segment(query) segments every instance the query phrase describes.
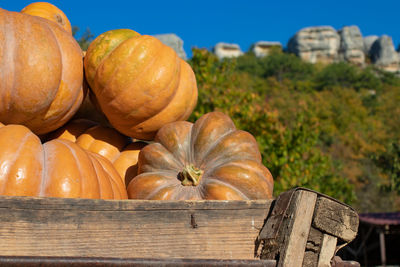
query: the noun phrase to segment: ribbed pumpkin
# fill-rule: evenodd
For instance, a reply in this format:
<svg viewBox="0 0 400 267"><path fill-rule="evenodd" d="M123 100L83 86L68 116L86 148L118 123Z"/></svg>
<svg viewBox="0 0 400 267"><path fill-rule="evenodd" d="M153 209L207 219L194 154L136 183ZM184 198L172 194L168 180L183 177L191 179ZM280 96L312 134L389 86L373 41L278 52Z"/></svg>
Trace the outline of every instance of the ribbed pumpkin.
<svg viewBox="0 0 400 267"><path fill-rule="evenodd" d="M71 24L64 12L52 4L45 2L34 2L25 7L21 10L21 13L29 14L29 15L41 17L55 22L57 23L68 32L72 35L72 31Z"/></svg>
<svg viewBox="0 0 400 267"><path fill-rule="evenodd" d="M96 100L102 111L108 119L112 126L125 135L142 140L149 140L153 139L158 129L167 123L187 119L193 110L197 102L197 88L195 76L191 68L186 62L179 58L173 49L165 45L155 37L145 35L141 35L134 31L126 29L107 31L98 37L89 45L84 61L86 79L95 96Z"/></svg>
<svg viewBox="0 0 400 267"><path fill-rule="evenodd" d="M261 157L256 140L250 133L236 129L234 124L228 116L220 112L211 112L198 119L195 124L186 121L174 122L166 125L159 130L155 138L155 142L144 147L139 154L138 169L138 175L128 185L128 197L134 199L179 200L196 200L200 199L223 200L272 199L273 179L268 169L262 165Z"/></svg>
<svg viewBox="0 0 400 267"><path fill-rule="evenodd" d="M58 128L69 120L77 110L82 102L84 94L82 87L83 73L82 51L73 37L54 22L42 18L16 12L11 12L1 9L0 11L0 121L6 124L22 124L28 127L37 134L43 134Z"/></svg>
<svg viewBox="0 0 400 267"><path fill-rule="evenodd" d="M110 162L103 157L91 152L84 150L74 143L67 140L56 139L42 144L38 136L32 133L27 127L20 125L9 125L0 127L0 162L1 166L0 171L0 195L79 198L125 199L127 196L125 187L119 175Z"/></svg>
<svg viewBox="0 0 400 267"><path fill-rule="evenodd" d="M137 167L138 155L140 151L147 143L139 141L132 141L132 139L121 134L112 128L100 125L90 120L84 119L77 119L71 121L47 137L49 139L65 139L77 143L80 147L103 156L112 162L114 166L127 185L137 174Z"/></svg>

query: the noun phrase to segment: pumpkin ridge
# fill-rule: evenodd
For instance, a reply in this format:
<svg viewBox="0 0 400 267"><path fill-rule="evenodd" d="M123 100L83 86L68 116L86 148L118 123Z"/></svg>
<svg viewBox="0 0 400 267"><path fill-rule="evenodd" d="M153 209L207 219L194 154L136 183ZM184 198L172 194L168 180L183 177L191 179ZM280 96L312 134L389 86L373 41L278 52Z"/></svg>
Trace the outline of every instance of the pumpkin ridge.
<svg viewBox="0 0 400 267"><path fill-rule="evenodd" d="M149 118L145 118L145 119L138 122L135 126L134 126L130 128L135 128L139 126L141 124L151 119L155 116L161 113L167 106L171 104L171 103L172 102L168 101L165 105L160 108L156 113L152 114ZM172 95L171 95L169 100L173 99L177 91L177 87L178 88L177 86ZM174 81L174 79L171 79L165 88L168 88ZM137 112L135 109L128 114L129 118L132 114ZM145 69L149 68L147 67L147 65ZM151 63L154 64L154 61Z"/></svg>
<svg viewBox="0 0 400 267"><path fill-rule="evenodd" d="M204 165L204 169L206 169L204 175L208 175L213 172L217 169L224 166L229 164L232 165L234 165L235 164L231 164L233 162L231 161L245 160L249 160L256 163L261 164L263 164L254 160L250 157L243 157L243 155L235 155L237 156L232 156L228 158L225 159L227 160L219 161L218 161L216 165L215 166L208 166L208 164L207 163L205 167ZM211 164L210 165L214 164L217 162L211 162ZM241 166L239 165L235 165L236 166Z"/></svg>
<svg viewBox="0 0 400 267"><path fill-rule="evenodd" d="M170 114L170 118L173 118L172 122L173 121L182 121L187 119L190 115L195 107L195 100L197 103L197 88L195 79L193 78L194 74L191 77L190 87L188 86L184 87L180 84L185 80L185 76L181 77L184 72L181 62L180 62L181 66L179 76L179 81L175 91L170 100L164 107L151 117L140 123L133 128L139 128L142 126L146 127L150 123L150 124L159 122L160 127L162 127L163 118L165 118L165 114ZM183 106L179 107L179 103L183 103L185 111L180 116L178 112L175 115L175 111L179 111ZM182 98L187 100L183 102ZM179 62L184 60L179 59ZM191 99L186 99L189 96ZM171 122L170 120L164 123ZM185 94L182 96L182 92ZM191 89L189 92L188 88ZM173 82L173 80L170 81ZM177 97L183 97L181 98Z"/></svg>
<svg viewBox="0 0 400 267"><path fill-rule="evenodd" d="M106 158L100 155L93 152L90 152L94 155L93 160L95 160L99 162L100 166L105 173L109 178L108 181L110 181L111 187L116 190L112 190L114 199L124 199L127 193L124 179L125 178L120 176L117 170L115 170L113 164ZM114 180L114 176L108 171L103 162L100 161L107 161L110 167L111 166L112 167L114 171L117 176L118 181ZM123 190L125 190L125 195L124 197L124 192L120 190L121 188L122 187L118 186L118 182L119 182L124 185L123 186ZM118 196L115 195L118 194Z"/></svg>
<svg viewBox="0 0 400 267"><path fill-rule="evenodd" d="M141 69L140 73L136 76L134 80L131 81L129 88L124 89L129 90L135 86L140 78L141 78L142 73L144 73L154 64L157 59L157 57L160 53L159 49L156 54L149 62L145 67ZM114 71L113 74L110 79L107 83L105 87L108 87L111 82L113 82L112 79L113 78L116 71L117 71L124 66L125 66L130 63L128 62L130 61L125 61L124 64L119 65ZM123 94L119 94L117 97L113 98L113 100L108 103L107 104L107 105L111 105L120 98L125 96L120 96ZM132 114L137 112L137 110L133 110L128 114L125 115L127 118L132 119L130 118ZM134 49L132 49L132 50L127 57L131 55L134 51ZM135 43L135 48L140 45L136 43ZM144 121L141 121L137 123L134 127L138 124Z"/></svg>
<svg viewBox="0 0 400 267"><path fill-rule="evenodd" d="M82 90L78 91L80 92L73 103L70 107L70 108L66 110L63 115L58 121L60 121L64 122L60 127L64 124L67 122L65 121L71 114L71 112L74 112L75 108L75 107L80 106L84 99L84 95L87 94Z"/></svg>
<svg viewBox="0 0 400 267"><path fill-rule="evenodd" d="M151 171L153 172L148 172L141 174L138 175L131 180L127 188L129 196L129 189L131 185L132 184L138 180L135 181L135 179L144 179L144 180L148 179L148 176L153 177L158 176L160 176L156 179L162 181L162 184L153 189L152 190L151 194L149 194L144 198L142 199L150 199L157 193L162 189L168 186L170 186L174 185L174 181L176 183L174 178L176 175L176 173L171 171Z"/></svg>
<svg viewBox="0 0 400 267"><path fill-rule="evenodd" d="M48 113L51 108L52 104L54 101L59 92L61 86L63 82L63 79L65 75L64 65L65 57L64 52L61 48L62 45L59 41L56 34L51 26L46 25L49 29L56 42L58 50L59 50L60 54L60 59L61 70L62 68L60 79L57 88L57 90L53 90L54 94L52 98L53 100L50 104L45 110L42 114L44 114L44 119L46 119L48 115ZM64 113L68 113L68 111L70 111L72 106L71 106L64 108ZM78 90L76 93L79 94Z"/></svg>
<svg viewBox="0 0 400 267"><path fill-rule="evenodd" d="M98 161L98 160L93 157L90 157L90 161L92 166L95 171L97 177L99 177L99 172L95 165L94 161L96 160L98 164L102 165ZM103 198L102 186L101 185L100 179L96 179L99 185L99 192L100 198ZM106 181L109 182L109 186L113 188L112 183L110 180L112 179L110 179ZM111 190L113 195L112 197L115 199L115 195L114 190ZM103 169L104 171L104 168Z"/></svg>
<svg viewBox="0 0 400 267"><path fill-rule="evenodd" d="M128 38L123 41L119 43L105 56L104 57L99 64L96 70L95 79L96 80L97 80L96 77L98 75L98 71L104 64L106 60L107 59L108 59L119 46L126 42L130 40L130 38ZM115 75L116 72L120 70L122 66L124 66L130 62L125 61L124 64L120 64L115 68L110 76L109 80L107 80L105 84L101 87L106 88L113 82L112 80ZM129 57L134 51L138 44L135 42L133 47L126 56L127 57ZM112 102L107 103L110 104L112 104ZM136 77L135 81L137 79Z"/></svg>
<svg viewBox="0 0 400 267"><path fill-rule="evenodd" d="M149 168L150 166L152 172L156 170L158 171L159 170L163 172L168 171L174 172L176 176L177 174L185 165L179 160L175 157L175 155L165 148L162 144L158 143L153 143L144 147L143 149L152 151L152 147L154 151L160 155L164 154L168 155L168 158L164 156L160 159L168 164L164 165L169 167L169 169L158 169L157 166L157 162L152 156L150 161L148 158L142 158L146 155L143 153L139 153L138 164L138 174L144 173L143 172L143 166ZM172 163L176 165L172 167ZM172 159L169 162L168 159ZM144 163L142 162L145 161Z"/></svg>
<svg viewBox="0 0 400 267"><path fill-rule="evenodd" d="M224 181L227 183L233 179L232 182L238 184L247 184L247 186L238 186L245 189L249 188L252 183L259 185L255 190L250 190L249 193L253 193L258 194L260 193L269 195L271 198L272 194L272 190L270 190L273 185L272 176L269 171L265 166L254 161L253 162L256 166L248 164L239 160L233 160L227 164L223 164L216 168L211 172L208 175L217 179L217 180ZM223 171L221 172L220 168L224 168L225 166L229 169L236 166L239 170L235 172L235 176L239 176L239 174L250 175L250 179L246 179L243 181L236 178L238 177L231 177L227 176ZM265 171L270 175L264 175L263 171ZM246 161L252 161L247 159Z"/></svg>
<svg viewBox="0 0 400 267"><path fill-rule="evenodd" d="M203 162L205 159L205 166L201 166L204 168L210 168L210 164L211 166L216 163L219 165L232 160L245 159L250 159L255 162L261 163L261 155L258 148L258 145L253 136L249 133L245 131L240 130L236 130L226 135L224 139L221 139L219 139L219 143L216 143L217 146L221 142L225 141L225 139L232 135L237 135L242 134L246 135L241 137L242 141L239 145L243 147L251 147L252 145L256 146L253 150L248 148L247 152L251 151L256 153L249 155L243 156L243 151L238 151L233 154L229 154L229 157L226 157L222 154L217 154L217 156L211 159L208 159L215 150L206 151L209 153L204 157ZM228 149L234 147L231 145L224 148L223 153L227 153ZM245 138L252 138L246 140ZM209 163L207 165L207 162L211 162Z"/></svg>
<svg viewBox="0 0 400 267"><path fill-rule="evenodd" d="M98 170L95 166L94 162L92 162L96 160L100 165L101 165L96 158L92 157L90 157L90 161L95 171L97 177L98 175ZM99 183L99 187L100 197L101 198L103 197L102 192L102 185L101 187ZM115 199L115 195L114 190L111 190L113 195L112 196L113 199ZM110 185L113 189L113 186L110 178L109 180L107 180L110 184ZM97 179L97 182L100 183L99 179ZM104 171L104 168L103 169ZM107 174L108 176L108 173Z"/></svg>
<svg viewBox="0 0 400 267"><path fill-rule="evenodd" d="M197 104L198 98L198 92L197 83L194 72L193 71L190 66L191 72L192 70L193 75L190 75L190 80L191 80L190 84L194 84L196 86L192 86L191 94L192 98L190 100L188 105L189 107L193 105L193 109L189 109L179 117L177 121L185 120L190 117L191 114L195 108Z"/></svg>
<svg viewBox="0 0 400 267"><path fill-rule="evenodd" d="M205 168L204 164L204 160L206 159L210 152L212 152L217 145L222 141L229 135L237 131L236 129L230 129L230 130L226 132L222 135L220 135L217 139L212 141L213 143L213 145L209 147L209 149L204 153L200 163L198 164L200 167L201 168Z"/></svg>
<svg viewBox="0 0 400 267"><path fill-rule="evenodd" d="M18 158L19 154L23 148L25 144L28 140L28 138L32 135L29 133L30 132L26 133L24 137L20 140L20 143L17 150L15 151L13 155L13 159L10 162L9 166L13 166ZM7 183L5 183L3 188L1 188L0 192L3 192L6 187L7 189ZM9 172L10 172L11 168L8 168L5 176L8 176ZM9 179L7 179L7 182L9 182Z"/></svg>
<svg viewBox="0 0 400 267"><path fill-rule="evenodd" d="M75 164L77 165L77 169L80 170L81 170L81 162L78 158L76 154L76 151L66 144L69 142L61 139L57 139L57 141L58 141L68 149L71 153L71 154L75 160ZM80 179L80 191L79 195L82 196L83 188L82 175L81 171L79 171ZM85 152L85 157L88 157L90 160L90 158Z"/></svg>
<svg viewBox="0 0 400 267"><path fill-rule="evenodd" d="M43 150L43 161L42 165L43 167L42 172L42 176L41 185L39 195L40 197L44 196L44 189L47 183L48 176L47 173L48 164L47 163L47 153L46 144L44 144L43 146L42 144Z"/></svg>
<svg viewBox="0 0 400 267"><path fill-rule="evenodd" d="M203 187L204 188L205 188L207 184L212 182L229 188L234 190L236 192L241 196L243 197L243 200L250 200L250 198L242 192L239 190L234 186L229 183L225 182L227 181L222 181L213 177L207 177L204 182Z"/></svg>
<svg viewBox="0 0 400 267"><path fill-rule="evenodd" d="M135 35L132 36L130 36L125 39L121 41L116 43L110 50L106 51L108 53L103 53L103 57L102 55L100 62L97 64L97 68L95 69L94 76L88 78L94 78L92 79L88 79L87 77L87 83L88 81L90 87L94 87L94 84L91 83L95 80L95 77L99 68L103 63L111 54L114 50L124 42L135 36ZM108 36L110 32L107 32L100 35L92 42L94 43L100 43ZM91 48L89 47L87 54L91 55L93 49L89 49ZM95 63L94 62L90 62L90 64L92 65L91 63ZM86 74L89 74L89 72L86 72ZM122 30L118 30L116 31L120 31ZM137 32L131 31L135 33ZM102 39L97 39L100 38Z"/></svg>
<svg viewBox="0 0 400 267"><path fill-rule="evenodd" d="M139 75L135 78L130 85L130 88L135 87L135 86L141 75L143 73L147 72L156 62L158 58L158 57L162 52L163 46L164 46L160 41L160 47L157 51L153 56L151 61L142 69L141 70ZM130 128L134 129L138 127L143 123L152 118L158 114L160 114L170 103L170 101L167 102L161 107L153 114L152 113L150 117L148 116L142 120L135 119L135 125ZM176 56L176 61L178 61L177 65L179 70L173 78L169 80L167 85L163 88L171 88L171 84L175 81L174 77L179 77L175 79L179 79L180 69L180 64L178 56ZM132 119L131 115L135 113L142 107L140 107L136 109L133 109L130 113L126 115L127 118ZM175 95L179 86L176 86L174 92L170 95L170 100L172 100ZM119 96L115 98L110 102L111 104L115 101L120 99L120 98L124 97L121 93ZM151 102L150 102L146 104L151 104ZM146 37L145 35L142 37ZM128 124L132 124L131 122ZM143 111L140 112L143 113Z"/></svg>
<svg viewBox="0 0 400 267"><path fill-rule="evenodd" d="M151 194L150 194L145 198L148 200L150 200L162 190L169 187L172 188L177 187L176 185L168 183L168 180L170 179L166 179L167 181L166 183L159 186L153 190ZM176 195L176 190L172 190L172 196Z"/></svg>
<svg viewBox="0 0 400 267"><path fill-rule="evenodd" d="M1 16L5 19L6 23L4 23L5 27L5 32L9 33L12 32L12 34L8 34L5 40L5 47L3 51L13 51L5 54L7 59L4 63L4 66L7 66L7 74L12 76L12 85L8 87L9 89L6 94L2 94L1 99L2 103L3 101L7 102L3 105L7 107L6 109L7 113L9 112L11 105L10 101L13 99L9 97L15 90L16 85L15 72L15 60L10 56L16 55L15 50L16 52L15 37L15 31L10 27L11 23L7 23L11 20L15 21L14 17L10 16L1 8ZM7 84L6 87L7 89Z"/></svg>

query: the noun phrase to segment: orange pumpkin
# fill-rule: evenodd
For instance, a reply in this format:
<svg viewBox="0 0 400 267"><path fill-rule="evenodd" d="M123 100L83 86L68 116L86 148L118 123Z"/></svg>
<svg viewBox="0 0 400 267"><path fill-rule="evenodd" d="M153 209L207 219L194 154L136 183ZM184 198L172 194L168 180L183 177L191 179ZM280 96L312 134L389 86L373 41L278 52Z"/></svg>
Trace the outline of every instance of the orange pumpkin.
<svg viewBox="0 0 400 267"><path fill-rule="evenodd" d="M139 141L132 141L132 139L121 134L112 128L100 125L95 122L85 119L77 119L71 121L47 137L49 139L65 139L77 143L80 147L103 156L113 163L113 165L127 185L133 177L137 176L137 167L138 155L140 151L147 143Z"/></svg>
<svg viewBox="0 0 400 267"><path fill-rule="evenodd" d="M42 144L38 136L34 135L27 127L20 125L9 125L0 127L0 160L1 164L0 177L0 195L79 198L125 199L127 195L125 187L119 175L110 162L103 157L94 153L86 151L75 144L67 140L56 139Z"/></svg>
<svg viewBox="0 0 400 267"><path fill-rule="evenodd" d="M72 35L72 30L70 21L68 19L64 13L64 12L52 4L45 2L34 2L25 7L21 10L21 13L29 14L29 15L41 17L52 21L57 23L58 24L68 32Z"/></svg>
<svg viewBox="0 0 400 267"><path fill-rule="evenodd" d="M37 134L43 134L59 128L71 118L82 103L84 92L82 88L83 72L82 51L74 38L55 23L42 18L16 12L9 12L0 8L0 100L0 121L6 124L22 124L28 127Z"/></svg>
<svg viewBox="0 0 400 267"><path fill-rule="evenodd" d="M247 132L236 129L231 119L225 114L218 112L212 112L203 116L194 124L185 121L175 122L166 125L159 130L155 138L155 142L144 147L139 154L138 169L138 175L128 185L128 197L134 199L179 200L195 200L202 199L225 200L268 199L272 198L273 180L269 170L262 164L257 142L253 136Z"/></svg>
<svg viewBox="0 0 400 267"><path fill-rule="evenodd" d="M141 35L134 31L126 29L120 29L106 32L97 37L89 46L84 61L85 73L87 81L94 94L96 101L112 126L125 135L142 140L152 140L158 130L166 123L188 119L197 102L197 88L195 76L190 66L184 61L179 58L172 48L165 45L155 37L145 35Z"/></svg>

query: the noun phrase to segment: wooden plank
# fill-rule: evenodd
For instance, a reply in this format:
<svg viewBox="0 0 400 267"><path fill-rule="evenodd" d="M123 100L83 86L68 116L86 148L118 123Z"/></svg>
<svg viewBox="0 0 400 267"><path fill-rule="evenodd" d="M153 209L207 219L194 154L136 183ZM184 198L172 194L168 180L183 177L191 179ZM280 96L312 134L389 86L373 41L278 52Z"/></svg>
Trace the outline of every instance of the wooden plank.
<svg viewBox="0 0 400 267"><path fill-rule="evenodd" d="M328 234L324 234L322 239L321 250L319 256L318 263L318 267L331 267L331 261L335 255L337 243L337 237Z"/></svg>
<svg viewBox="0 0 400 267"><path fill-rule="evenodd" d="M6 257L0 257L0 266L15 267L13 266L48 267L67 267L82 266L86 267L93 266L97 267L106 266L146 267L151 266L161 266L182 267L187 266L198 267L203 266L219 267L226 266L237 267L241 266L258 267L275 267L277 263L273 260L231 260L209 259L173 259L169 258L161 259L131 258L88 258L66 257L17 257L10 256Z"/></svg>
<svg viewBox="0 0 400 267"><path fill-rule="evenodd" d="M0 256L42 256L75 257L163 258L229 259L254 259L255 241L269 211L272 200L242 201L169 201L103 200L15 197L0 197Z"/></svg>
<svg viewBox="0 0 400 267"><path fill-rule="evenodd" d="M327 233L337 237L342 240L348 242L352 241L356 237L358 229L359 221L358 214L352 209L348 206L325 197L319 197L315 208L315 212L313 221L313 225L317 228Z"/></svg>
<svg viewBox="0 0 400 267"><path fill-rule="evenodd" d="M284 242L279 261L277 266L292 266L290 267L302 266L307 239L308 238L315 205L317 197L317 193L300 190L296 192L295 200L292 202L294 204L286 233L285 234Z"/></svg>
<svg viewBox="0 0 400 267"><path fill-rule="evenodd" d="M317 266L319 254L320 254L321 246L323 237L323 233L317 229L313 227L311 227L309 233L309 234L306 245L303 262L302 266Z"/></svg>

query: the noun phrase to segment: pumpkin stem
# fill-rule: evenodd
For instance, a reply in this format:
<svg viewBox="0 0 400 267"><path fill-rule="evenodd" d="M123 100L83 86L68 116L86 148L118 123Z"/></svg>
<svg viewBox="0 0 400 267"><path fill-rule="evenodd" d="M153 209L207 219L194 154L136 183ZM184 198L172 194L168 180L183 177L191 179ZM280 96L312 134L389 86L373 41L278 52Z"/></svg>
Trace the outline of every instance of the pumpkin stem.
<svg viewBox="0 0 400 267"><path fill-rule="evenodd" d="M199 183L204 172L203 170L197 168L192 164L188 164L190 165L185 166L183 170L178 174L178 178L181 182L182 185L187 186L197 186Z"/></svg>

